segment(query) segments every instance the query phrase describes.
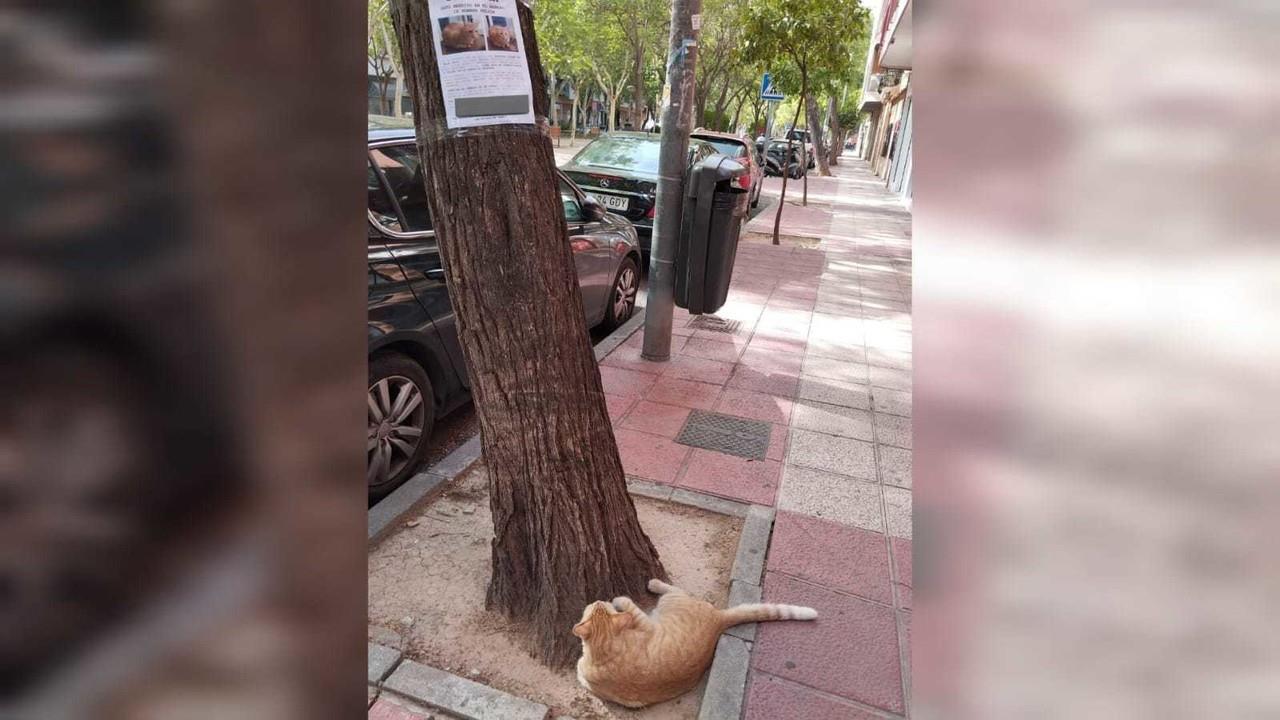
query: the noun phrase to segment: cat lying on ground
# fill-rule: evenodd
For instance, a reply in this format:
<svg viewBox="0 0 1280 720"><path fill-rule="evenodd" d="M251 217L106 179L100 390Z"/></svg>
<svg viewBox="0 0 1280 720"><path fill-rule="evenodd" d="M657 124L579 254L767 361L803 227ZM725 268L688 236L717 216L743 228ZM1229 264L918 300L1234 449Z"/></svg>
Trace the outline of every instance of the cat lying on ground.
<svg viewBox="0 0 1280 720"><path fill-rule="evenodd" d="M582 619L572 630L583 642L583 655L577 665L578 682L598 696L628 707L637 708L674 698L694 688L711 663L720 633L737 624L775 620L814 620L818 614L813 608L775 604L749 604L721 610L655 578L648 583L649 591L662 596L651 616L647 615L628 597L615 598L612 603L596 602L586 607Z"/></svg>
<svg viewBox="0 0 1280 720"><path fill-rule="evenodd" d="M454 22L443 26L441 33L443 46L448 50L484 49L484 39L474 23L460 23Z"/></svg>

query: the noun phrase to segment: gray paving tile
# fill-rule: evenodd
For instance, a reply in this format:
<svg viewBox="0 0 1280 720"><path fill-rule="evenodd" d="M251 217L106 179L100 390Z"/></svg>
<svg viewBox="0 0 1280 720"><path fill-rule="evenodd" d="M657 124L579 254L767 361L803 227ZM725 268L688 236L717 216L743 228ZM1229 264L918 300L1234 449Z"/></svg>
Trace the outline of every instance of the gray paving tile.
<svg viewBox="0 0 1280 720"><path fill-rule="evenodd" d="M867 441L875 440L872 414L865 410L811 401L797 401L793 407L791 422L792 427Z"/></svg>
<svg viewBox="0 0 1280 720"><path fill-rule="evenodd" d="M910 417L904 417L879 413L875 413L875 422L876 438L879 443L910 449L912 445L912 421Z"/></svg>
<svg viewBox="0 0 1280 720"><path fill-rule="evenodd" d="M908 391L892 390L887 388L875 387L872 391L872 403L876 412L909 417L912 415L912 394Z"/></svg>
<svg viewBox="0 0 1280 720"><path fill-rule="evenodd" d="M912 387L911 371L897 368L889 368L872 365L869 368L870 383L875 386L904 391L910 391Z"/></svg>
<svg viewBox="0 0 1280 720"><path fill-rule="evenodd" d="M826 472L789 465L784 468L778 503L779 509L821 518L871 531L884 533L885 529L881 504L881 486L875 483Z"/></svg>
<svg viewBox="0 0 1280 720"><path fill-rule="evenodd" d="M874 449L871 443L854 439L835 436L796 428L792 430L788 444L787 463L850 476L866 480L875 480Z"/></svg>
<svg viewBox="0 0 1280 720"><path fill-rule="evenodd" d="M886 445L879 445L877 449L879 457L880 476L882 481L887 484L910 489L912 485L912 451Z"/></svg>
<svg viewBox="0 0 1280 720"><path fill-rule="evenodd" d="M845 361L821 356L807 355L804 361L801 373L803 377L812 378L826 378L850 382L868 382L868 366L862 363Z"/></svg>
<svg viewBox="0 0 1280 720"><path fill-rule="evenodd" d="M800 401L813 401L865 410L870 409L872 401L870 387L864 384L847 382L824 378L801 378L798 396Z"/></svg>
<svg viewBox="0 0 1280 720"><path fill-rule="evenodd" d="M887 518L888 531L891 536L912 539L912 496L911 491L900 488L887 486L883 488Z"/></svg>

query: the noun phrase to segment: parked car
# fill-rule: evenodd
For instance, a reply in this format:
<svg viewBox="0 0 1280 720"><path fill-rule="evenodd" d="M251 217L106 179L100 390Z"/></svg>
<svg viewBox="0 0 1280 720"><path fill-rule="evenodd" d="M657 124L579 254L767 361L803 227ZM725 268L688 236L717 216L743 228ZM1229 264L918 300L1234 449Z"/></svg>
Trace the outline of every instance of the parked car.
<svg viewBox="0 0 1280 720"><path fill-rule="evenodd" d="M470 400L470 385L431 221L418 153L412 129L369 129L368 194L368 456L367 479L371 499L385 495L413 474L425 453L434 421ZM560 189L587 325L615 327L630 318L634 311L640 277L641 256L635 228L628 220L609 212L558 171Z"/></svg>
<svg viewBox="0 0 1280 720"><path fill-rule="evenodd" d="M807 169L813 169L816 165L816 155L809 131L801 129L794 129L788 132L787 139L803 144L804 154Z"/></svg>
<svg viewBox="0 0 1280 720"><path fill-rule="evenodd" d="M651 133L614 131L600 136L586 146L561 168L566 175L609 210L625 217L635 225L644 255L648 257L652 236L652 225L655 213L655 197L658 174L660 135ZM689 165L717 153L714 146L702 140L691 139L689 149Z"/></svg>
<svg viewBox="0 0 1280 720"><path fill-rule="evenodd" d="M805 175L807 171L801 159L803 150L800 144L783 140L772 140L767 143L765 151L765 175L780 176L785 173L789 178L797 179Z"/></svg>
<svg viewBox="0 0 1280 720"><path fill-rule="evenodd" d="M754 143L749 138L728 133L718 132L697 128L690 137L703 140L714 146L718 152L729 156L748 167L750 174L750 204L752 208L758 206L764 173L763 164Z"/></svg>

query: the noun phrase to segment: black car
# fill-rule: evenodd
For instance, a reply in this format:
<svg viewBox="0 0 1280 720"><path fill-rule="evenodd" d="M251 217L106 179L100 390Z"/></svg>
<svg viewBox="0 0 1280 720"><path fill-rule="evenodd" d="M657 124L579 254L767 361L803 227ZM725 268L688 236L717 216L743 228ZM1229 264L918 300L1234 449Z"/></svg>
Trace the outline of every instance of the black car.
<svg viewBox="0 0 1280 720"><path fill-rule="evenodd" d="M647 256L650 250L658 173L661 136L652 132L608 132L587 145L562 167L565 174L608 209L625 217L636 226L643 252ZM691 139L689 143L689 165L717 153L716 148L703 140Z"/></svg>
<svg viewBox="0 0 1280 720"><path fill-rule="evenodd" d="M424 454L434 421L470 400L469 382L431 222L419 158L412 129L370 129L369 134L368 191L368 336L369 360L367 476L371 498L383 495L412 475ZM626 321L634 311L639 283L641 256L635 228L625 219L608 212L560 173L560 190L588 325L616 326Z"/></svg>

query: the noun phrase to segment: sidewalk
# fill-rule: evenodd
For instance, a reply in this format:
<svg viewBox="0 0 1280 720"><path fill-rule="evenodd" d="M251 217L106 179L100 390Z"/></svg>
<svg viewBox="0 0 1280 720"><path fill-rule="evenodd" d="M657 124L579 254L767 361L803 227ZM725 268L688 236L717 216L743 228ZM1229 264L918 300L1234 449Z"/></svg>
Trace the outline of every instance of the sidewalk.
<svg viewBox="0 0 1280 720"><path fill-rule="evenodd" d="M833 178L810 178L810 208L784 209L781 234L792 239L777 247L752 235L740 245L729 302L717 315L738 324L732 333L689 327L692 317L677 308L671 361L657 364L640 359L640 332L602 361L601 372L624 466L629 476L778 508L763 584L764 600L817 607L818 622L761 624L752 653L745 717L751 720L827 720L906 716L910 697L911 547L911 274L910 216L860 161L845 158ZM751 460L675 442L694 409L769 423L770 438L764 460ZM748 224L748 232L772 232L773 207ZM800 184L788 183L788 197L799 198Z"/></svg>

